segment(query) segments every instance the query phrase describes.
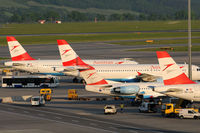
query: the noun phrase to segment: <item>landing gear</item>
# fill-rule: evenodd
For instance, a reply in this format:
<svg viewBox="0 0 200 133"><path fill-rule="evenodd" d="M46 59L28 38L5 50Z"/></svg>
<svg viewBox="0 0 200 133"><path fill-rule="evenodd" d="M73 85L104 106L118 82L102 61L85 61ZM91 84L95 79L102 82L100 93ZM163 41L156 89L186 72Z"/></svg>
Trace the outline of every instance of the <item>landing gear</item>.
<svg viewBox="0 0 200 133"><path fill-rule="evenodd" d="M74 78L73 81L73 83L78 83L78 79L76 78Z"/></svg>
<svg viewBox="0 0 200 133"><path fill-rule="evenodd" d="M82 80L81 78L80 83L83 83L85 86L86 82L83 78Z"/></svg>

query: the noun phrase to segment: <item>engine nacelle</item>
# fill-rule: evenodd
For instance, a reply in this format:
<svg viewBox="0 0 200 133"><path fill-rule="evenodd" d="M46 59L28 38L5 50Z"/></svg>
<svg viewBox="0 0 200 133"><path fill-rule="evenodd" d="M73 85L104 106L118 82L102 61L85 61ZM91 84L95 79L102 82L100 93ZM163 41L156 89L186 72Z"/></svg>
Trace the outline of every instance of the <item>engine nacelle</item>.
<svg viewBox="0 0 200 133"><path fill-rule="evenodd" d="M59 72L64 72L64 68L62 67L52 67L54 71Z"/></svg>
<svg viewBox="0 0 200 133"><path fill-rule="evenodd" d="M116 93L129 95L130 94L137 94L139 91L140 90L139 86L135 85L132 85L128 86L122 86L113 88L113 92Z"/></svg>

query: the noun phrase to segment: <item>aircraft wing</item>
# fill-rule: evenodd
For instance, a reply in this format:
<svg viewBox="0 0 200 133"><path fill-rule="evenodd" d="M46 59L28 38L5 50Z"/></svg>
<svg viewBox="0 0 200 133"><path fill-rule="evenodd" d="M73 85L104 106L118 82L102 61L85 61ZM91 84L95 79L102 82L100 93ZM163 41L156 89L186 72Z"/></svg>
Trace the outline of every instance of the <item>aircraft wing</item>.
<svg viewBox="0 0 200 133"><path fill-rule="evenodd" d="M63 67L55 67L55 71L60 72L68 72L78 70L85 70L89 69L89 67L77 66L67 66Z"/></svg>
<svg viewBox="0 0 200 133"><path fill-rule="evenodd" d="M177 88L170 88L165 92L181 92L182 90L183 89Z"/></svg>
<svg viewBox="0 0 200 133"><path fill-rule="evenodd" d="M174 93L178 93L182 92L182 89L178 88L169 88L168 90L160 92L161 93L167 95L171 95L171 93L174 94Z"/></svg>
<svg viewBox="0 0 200 133"><path fill-rule="evenodd" d="M15 67L20 66L25 66L25 64L21 63L13 63L14 68Z"/></svg>
<svg viewBox="0 0 200 133"><path fill-rule="evenodd" d="M166 90L165 86L147 86L150 88L154 91L158 92L163 94L172 93L177 93L182 92L182 89L180 88L167 88ZM158 90L159 88L159 92ZM158 91L156 91L156 90L157 90Z"/></svg>
<svg viewBox="0 0 200 133"><path fill-rule="evenodd" d="M160 77L148 74L144 73L138 73L138 76L136 78L146 82L153 82L157 80L159 77L160 79Z"/></svg>

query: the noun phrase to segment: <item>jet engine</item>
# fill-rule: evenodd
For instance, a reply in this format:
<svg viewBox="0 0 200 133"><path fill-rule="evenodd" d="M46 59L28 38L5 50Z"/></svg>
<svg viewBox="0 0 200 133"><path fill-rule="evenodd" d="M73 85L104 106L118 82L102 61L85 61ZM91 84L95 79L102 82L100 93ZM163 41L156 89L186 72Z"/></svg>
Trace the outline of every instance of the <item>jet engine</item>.
<svg viewBox="0 0 200 133"><path fill-rule="evenodd" d="M127 95L132 94L137 94L138 93L140 89L139 86L135 85L132 85L128 86L121 86L113 88L113 93L123 94Z"/></svg>
<svg viewBox="0 0 200 133"><path fill-rule="evenodd" d="M140 75L136 77L138 79L145 82L155 82L157 78L157 77L154 76L149 74L140 74Z"/></svg>

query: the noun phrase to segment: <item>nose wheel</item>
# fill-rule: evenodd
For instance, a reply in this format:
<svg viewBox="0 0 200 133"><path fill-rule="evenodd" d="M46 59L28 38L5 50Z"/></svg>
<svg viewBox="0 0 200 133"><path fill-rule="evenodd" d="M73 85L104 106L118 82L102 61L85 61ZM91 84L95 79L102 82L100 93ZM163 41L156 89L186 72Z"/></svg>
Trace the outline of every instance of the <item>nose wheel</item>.
<svg viewBox="0 0 200 133"><path fill-rule="evenodd" d="M73 81L73 83L78 83L78 79L76 78L74 78Z"/></svg>

